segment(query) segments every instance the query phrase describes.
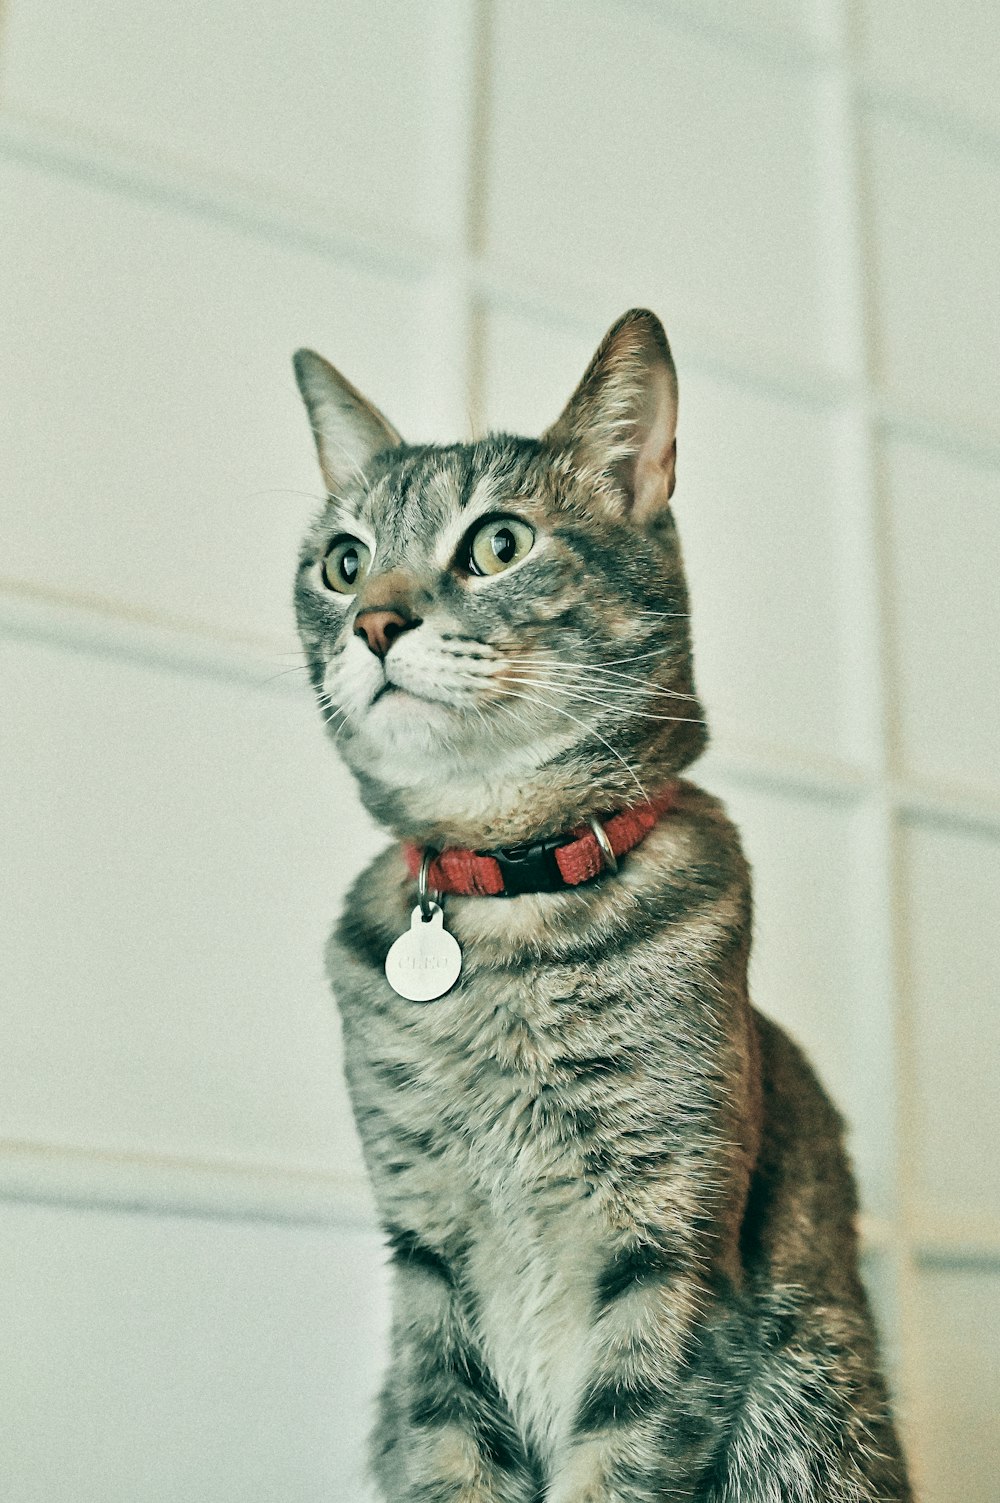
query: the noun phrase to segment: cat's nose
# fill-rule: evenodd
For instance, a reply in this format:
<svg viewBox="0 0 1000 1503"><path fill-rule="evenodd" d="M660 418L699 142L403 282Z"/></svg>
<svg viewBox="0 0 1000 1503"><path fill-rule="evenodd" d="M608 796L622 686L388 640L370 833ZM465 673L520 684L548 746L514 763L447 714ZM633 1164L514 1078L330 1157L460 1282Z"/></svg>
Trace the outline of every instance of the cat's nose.
<svg viewBox="0 0 1000 1503"><path fill-rule="evenodd" d="M384 658L394 641L405 631L411 629L419 624L417 620L395 609L373 608L362 611L357 618L354 630L356 635L363 639L371 651L379 658Z"/></svg>

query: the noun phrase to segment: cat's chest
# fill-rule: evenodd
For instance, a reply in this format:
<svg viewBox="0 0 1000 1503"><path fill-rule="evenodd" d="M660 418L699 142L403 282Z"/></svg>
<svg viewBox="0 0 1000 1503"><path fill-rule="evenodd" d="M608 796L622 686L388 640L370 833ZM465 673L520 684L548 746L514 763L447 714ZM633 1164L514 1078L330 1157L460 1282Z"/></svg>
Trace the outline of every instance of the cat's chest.
<svg viewBox="0 0 1000 1503"><path fill-rule="evenodd" d="M482 1352L517 1425L541 1455L552 1458L568 1438L592 1360L595 1288L607 1255L606 1235L592 1199L577 1195L537 1193L529 1203L500 1194L474 1218L464 1270L473 1294L473 1318Z"/></svg>
<svg viewBox="0 0 1000 1503"><path fill-rule="evenodd" d="M592 1176L608 1104L610 1058L620 1046L621 1006L600 1010L610 988L599 966L534 966L501 973L471 964L454 994L424 1005L387 997L383 982L372 976L369 993L346 1007L359 1127L375 1151L369 1156L383 1215L462 1264L462 1283L471 1296L469 1313L484 1357L520 1429L543 1455L552 1457L569 1435L592 1354L595 1290L613 1241Z"/></svg>
<svg viewBox="0 0 1000 1503"><path fill-rule="evenodd" d="M552 1460L569 1436L591 1359L595 1288L610 1253L608 1230L588 1177L589 1142L576 1123L576 1090L559 1061L559 1036L533 1018L526 999L507 995L506 1005L493 993L483 1003L478 1027L468 988L466 1027L436 1027L425 1013L404 1020L392 1030L398 1081L406 1083L390 1097L385 1089L375 1113L358 1112L362 1135L386 1135L374 1176L385 1220L402 1225L460 1266L460 1284L480 1352L518 1427L540 1455ZM369 1026L358 1039L375 1060L388 1050L390 1038ZM535 1002L544 1007L546 987L536 981Z"/></svg>
<svg viewBox="0 0 1000 1503"><path fill-rule="evenodd" d="M492 1196L501 1175L512 1193L580 1179L584 1169L581 1140L574 1130L581 1098L580 1082L567 1058L568 1041L586 1007L586 976L580 971L552 971L540 966L514 975L474 972L455 995L436 1002L394 1008L390 1026L395 1032L397 1045L411 1060L413 1086L433 1105L434 1119L444 1140L453 1137L469 1160L469 1172L482 1178L483 1188Z"/></svg>
<svg viewBox="0 0 1000 1503"><path fill-rule="evenodd" d="M423 1005L387 995L385 980L370 975L368 996L344 997L348 1072L352 1078L359 1128L372 1146L372 1171L388 1213L440 1220L447 1212L451 1236L464 1237L471 1218L500 1197L515 1221L531 1213L541 1197L588 1195L588 1151L594 1123L585 1106L588 1095L567 1055L587 1007L588 974L581 968L528 967L513 976L471 967L454 994Z"/></svg>
<svg viewBox="0 0 1000 1503"><path fill-rule="evenodd" d="M583 976L536 971L512 978L470 976L453 999L355 1013L347 1035L357 1117L385 1222L403 1227L446 1257L457 1257L480 1350L520 1429L543 1455L552 1456L570 1428L585 1376L592 1324L593 1292L607 1254L606 1239L587 1174L588 1143L577 1119L579 1088L563 1060L567 1022L582 1001Z"/></svg>

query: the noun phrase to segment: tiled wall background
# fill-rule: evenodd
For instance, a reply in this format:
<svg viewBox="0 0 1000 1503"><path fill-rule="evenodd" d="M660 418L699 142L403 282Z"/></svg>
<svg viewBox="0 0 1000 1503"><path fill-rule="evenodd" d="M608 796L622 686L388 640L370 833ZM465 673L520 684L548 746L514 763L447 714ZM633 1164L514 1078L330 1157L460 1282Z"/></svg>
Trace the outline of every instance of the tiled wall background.
<svg viewBox="0 0 1000 1503"><path fill-rule="evenodd" d="M729 796L758 872L756 998L803 1039L848 1115L864 1193L867 1264L925 1503L993 1501L1000 1411L1000 1051L995 1024L1000 920L1000 593L1000 11L991 0L756 0L739 8L719 0L176 0L5 0L0 35L0 366L2 930L0 1472L5 1503L352 1503L382 1337L381 1257L338 1074L338 1035L319 965L322 940L347 882L379 841L326 747L296 664L289 606L294 549L319 485L287 358L299 342L326 352L412 436L451 438L485 422L536 431L556 414L606 324L629 304L648 301L668 322L682 376L679 517L690 563L701 680L717 732L705 778Z"/></svg>

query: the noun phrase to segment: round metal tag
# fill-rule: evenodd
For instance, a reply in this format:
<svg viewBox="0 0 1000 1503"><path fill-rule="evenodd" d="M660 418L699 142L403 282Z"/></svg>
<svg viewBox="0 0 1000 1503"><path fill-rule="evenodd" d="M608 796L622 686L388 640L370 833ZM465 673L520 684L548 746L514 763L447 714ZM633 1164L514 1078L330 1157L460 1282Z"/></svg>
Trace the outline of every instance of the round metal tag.
<svg viewBox="0 0 1000 1503"><path fill-rule="evenodd" d="M438 904L431 902L428 906L428 917L424 919L419 903L412 911L410 929L394 941L386 957L385 974L392 988L405 999L416 1002L428 1002L445 995L455 984L461 971L462 957L459 943L443 926L443 912Z"/></svg>

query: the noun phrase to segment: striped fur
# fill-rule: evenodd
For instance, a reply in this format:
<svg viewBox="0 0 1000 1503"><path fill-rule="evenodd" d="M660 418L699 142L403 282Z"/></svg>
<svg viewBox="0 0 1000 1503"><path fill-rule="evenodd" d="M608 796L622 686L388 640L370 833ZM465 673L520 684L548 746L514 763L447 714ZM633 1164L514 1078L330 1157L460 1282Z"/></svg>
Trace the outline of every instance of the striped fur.
<svg viewBox="0 0 1000 1503"><path fill-rule="evenodd" d="M854 1192L838 1117L797 1048L749 1005L750 883L738 836L717 800L685 781L678 804L614 876L571 891L506 899L448 898L446 920L464 950L464 972L452 993L424 1007L396 996L381 969L389 946L408 924L415 891L395 844L357 880L326 960L343 1019L347 1081L394 1267L392 1356L374 1439L374 1468L386 1503L876 1503L910 1498L857 1268ZM695 760L706 738L691 671L686 592L672 509L676 383L664 335L652 314L635 313L611 330L560 422L539 441L498 436L449 448L412 448L317 356L301 355L298 368L331 497L305 540L295 592L299 625L319 703L369 809L402 839L481 848L559 832L652 792ZM460 542L476 518L511 512L535 529L535 547L509 571L483 580L462 573ZM356 596L325 588L321 563L332 538L347 533L373 549L372 568ZM352 631L357 612L383 605L413 622L381 662Z"/></svg>

